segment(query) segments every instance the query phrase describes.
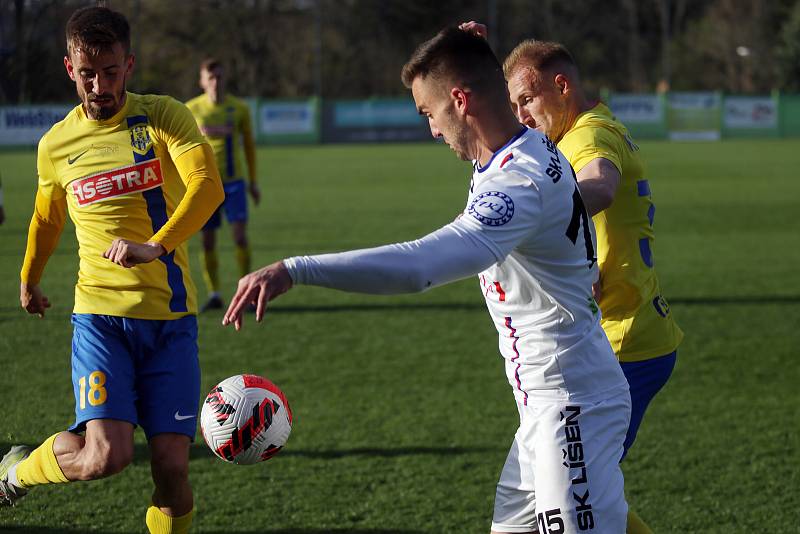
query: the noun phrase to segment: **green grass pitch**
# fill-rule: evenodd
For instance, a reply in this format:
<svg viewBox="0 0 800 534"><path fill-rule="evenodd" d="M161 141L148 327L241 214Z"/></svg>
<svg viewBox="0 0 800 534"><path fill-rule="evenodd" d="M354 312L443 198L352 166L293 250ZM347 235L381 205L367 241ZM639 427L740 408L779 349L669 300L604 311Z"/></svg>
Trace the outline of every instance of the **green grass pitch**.
<svg viewBox="0 0 800 534"><path fill-rule="evenodd" d="M516 412L498 353L496 335L473 278L419 295L375 298L301 286L273 304L263 324L255 325L250 315L242 333L220 327L221 313L200 317L200 345L204 392L230 374L249 372L268 376L286 392L295 413L294 430L282 454L265 463L244 468L218 461L200 440L193 445L190 475L196 497L195 533L250 533L486 533L489 529L495 483L516 427ZM664 291L685 334L672 380L652 404L635 444L624 464L629 502L656 532L796 532L800 482L799 456L800 252L800 149L795 139L688 144L644 142L642 146L657 209L655 259ZM258 151L265 202L251 212L250 234L257 266L289 255L341 250L416 238L448 222L463 208L471 169L444 147L431 144L268 148ZM72 423L73 404L69 372L72 294L77 270L76 244L70 222L41 284L54 305L44 320L26 316L18 306L18 278L36 183L35 152L0 151L7 220L0 228L0 360L3 405L0 420L0 450L19 442L35 444ZM143 533L144 512L152 489L144 434L137 432L136 459L122 474L102 481L36 488L16 509L0 509L0 533ZM227 298L236 284L235 257L227 227L222 228L220 257ZM192 241L195 280L200 287L196 236Z"/></svg>

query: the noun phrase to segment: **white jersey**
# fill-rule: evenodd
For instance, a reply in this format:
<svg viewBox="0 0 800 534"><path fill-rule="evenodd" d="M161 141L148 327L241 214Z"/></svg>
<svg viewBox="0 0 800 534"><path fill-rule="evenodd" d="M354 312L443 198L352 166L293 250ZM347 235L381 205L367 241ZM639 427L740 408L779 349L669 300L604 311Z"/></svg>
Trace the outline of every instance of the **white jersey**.
<svg viewBox="0 0 800 534"><path fill-rule="evenodd" d="M592 283L597 277L594 230L583 204L570 164L550 139L534 130L524 129L495 154L485 166L476 165L465 212L458 222L474 230L482 242L493 251L498 261L480 273L479 278L488 309L498 331L500 352L506 360L507 375L518 400L525 405L529 397L550 398L587 398L628 386L599 322L600 314L591 292Z"/></svg>
<svg viewBox="0 0 800 534"><path fill-rule="evenodd" d="M593 226L585 211L570 164L550 140L536 131L524 129L498 151L485 167L475 169L465 212L456 221L418 240L362 250L291 258L284 261L295 284L309 284L350 291L380 294L415 292L477 274L491 315L499 333L500 351L506 361L507 374L518 401L525 406L529 399L589 399L596 396L607 396L613 389L626 390L628 385L599 322L600 313L590 291L597 274Z"/></svg>

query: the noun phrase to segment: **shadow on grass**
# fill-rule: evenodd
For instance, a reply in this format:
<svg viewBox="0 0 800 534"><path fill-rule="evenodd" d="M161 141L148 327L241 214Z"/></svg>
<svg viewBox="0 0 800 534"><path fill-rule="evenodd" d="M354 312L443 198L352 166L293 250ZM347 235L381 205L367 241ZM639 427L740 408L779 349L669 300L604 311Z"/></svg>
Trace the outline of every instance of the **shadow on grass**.
<svg viewBox="0 0 800 534"><path fill-rule="evenodd" d="M268 313L283 314L308 313L364 312L383 311L402 311L417 310L422 311L485 310L485 303L479 299L472 302L428 303L362 303L338 305L334 304L313 306L271 305L268 309ZM763 305L786 304L800 304L800 295L763 295L733 296L666 297L670 304L693 306L716 305Z"/></svg>
<svg viewBox="0 0 800 534"><path fill-rule="evenodd" d="M465 311L478 310L485 311L486 307L485 303L479 299L473 302L427 303L363 303L338 305L334 304L313 306L301 305L269 305L268 314L328 313L390 311ZM748 296L730 296L666 297L670 304L690 306L760 305L800 304L800 295L752 295ZM26 316L19 306L0 306L0 322L17 319ZM53 311L48 311L48 317L58 320L69 319L71 314L69 310ZM223 313L217 314L221 317Z"/></svg>
<svg viewBox="0 0 800 534"><path fill-rule="evenodd" d="M352 457L367 457L390 458L406 456L452 456L501 452L506 449L487 447L409 447L387 448L361 447L348 449L328 450L306 450L289 448L280 452L280 457L296 457L314 459L336 459ZM190 459L217 458L203 443L200 436L190 449ZM134 449L133 464L144 463L149 463L150 453L146 444L136 443ZM0 442L0 456L6 453L15 443ZM40 445L35 443L24 443L29 446L34 447ZM5 532L0 527L0 533Z"/></svg>
<svg viewBox="0 0 800 534"><path fill-rule="evenodd" d="M390 458L409 456L452 456L478 454L501 451L499 448L479 447L468 448L464 447L410 447L388 448L359 447L350 449L328 450L308 450L288 448L280 452L280 456L284 458L295 457L313 459L335 459L357 457ZM200 442L196 443L190 448L190 459L217 458L212 452ZM149 454L146 446L138 444L135 449L134 462L148 462Z"/></svg>

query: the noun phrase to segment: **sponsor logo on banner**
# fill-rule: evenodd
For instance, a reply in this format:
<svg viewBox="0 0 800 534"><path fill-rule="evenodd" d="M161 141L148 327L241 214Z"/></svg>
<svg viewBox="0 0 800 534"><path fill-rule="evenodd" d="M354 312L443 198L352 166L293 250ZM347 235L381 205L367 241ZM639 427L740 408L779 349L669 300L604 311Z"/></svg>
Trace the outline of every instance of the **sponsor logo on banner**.
<svg viewBox="0 0 800 534"><path fill-rule="evenodd" d="M717 140L721 138L720 126L721 104L721 97L719 93L709 92L678 92L668 94L668 116L669 138L673 140Z"/></svg>
<svg viewBox="0 0 800 534"><path fill-rule="evenodd" d="M71 110L73 106L16 106L14 107L0 107L0 145L35 145L44 134L56 123L62 120Z"/></svg>
<svg viewBox="0 0 800 534"><path fill-rule="evenodd" d="M609 107L618 120L625 124L654 123L660 123L663 119L663 112L661 99L658 95L614 94L609 98Z"/></svg>
<svg viewBox="0 0 800 534"><path fill-rule="evenodd" d="M720 105L720 94L712 92L676 92L669 94L669 105L672 110L679 109L696 110L705 109L709 110L718 109Z"/></svg>
<svg viewBox="0 0 800 534"><path fill-rule="evenodd" d="M140 192L156 188L163 184L163 178L159 158L124 167L101 172L71 182L70 188L79 206L86 206L96 202L123 195Z"/></svg>
<svg viewBox="0 0 800 534"><path fill-rule="evenodd" d="M731 128L741 128L748 129L752 128L767 129L773 129L777 127L777 107L775 101L769 97L726 97L725 101L723 118L725 126Z"/></svg>
<svg viewBox="0 0 800 534"><path fill-rule="evenodd" d="M260 122L260 132L267 135L284 134L308 134L315 132L315 119L314 104L310 102L302 102L292 103L288 102L262 103L259 108Z"/></svg>
<svg viewBox="0 0 800 534"><path fill-rule="evenodd" d="M401 99L393 100L343 101L334 103L334 123L336 127L353 128L400 127L408 127L419 126L422 120L412 100Z"/></svg>

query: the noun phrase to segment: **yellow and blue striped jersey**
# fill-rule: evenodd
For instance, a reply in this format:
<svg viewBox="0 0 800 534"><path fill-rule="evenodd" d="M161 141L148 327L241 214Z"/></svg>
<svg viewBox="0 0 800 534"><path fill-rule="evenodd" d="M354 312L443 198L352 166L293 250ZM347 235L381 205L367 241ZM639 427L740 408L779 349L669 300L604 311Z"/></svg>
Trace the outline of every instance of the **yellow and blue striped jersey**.
<svg viewBox="0 0 800 534"><path fill-rule="evenodd" d="M251 181L255 180L254 169L244 169L243 164L243 150L253 149L252 122L248 105L242 100L231 95L226 95L222 101L214 104L207 95L203 94L188 101L186 105L194 115L201 132L206 138L217 158L217 164L223 182L247 178ZM254 161L248 160L248 166L254 166Z"/></svg>
<svg viewBox="0 0 800 534"><path fill-rule="evenodd" d="M603 158L612 162L620 172L620 180L613 203L607 208L593 217L597 239L597 250L601 281L601 296L599 302L602 314L601 323L620 361L640 361L669 354L677 348L683 335L673 318L667 302L662 295L654 266L653 248L654 238L653 223L655 212L649 182L644 176L644 169L638 150L625 126L616 119L605 105L600 104L578 116L574 124L557 145L577 173L594 158Z"/></svg>
<svg viewBox="0 0 800 534"><path fill-rule="evenodd" d="M186 242L177 245L175 250L149 263L125 269L101 256L116 237L143 243L152 238L174 213L187 190L173 162L183 153L205 143L189 110L181 103L169 97L127 93L125 105L113 118L99 121L88 119L81 105L73 109L63 120L52 127L40 141L38 153L39 194L50 202L65 198L69 214L75 226L79 249L80 264L75 294L75 312L160 320L173 319L196 312L196 291L190 275Z"/></svg>

